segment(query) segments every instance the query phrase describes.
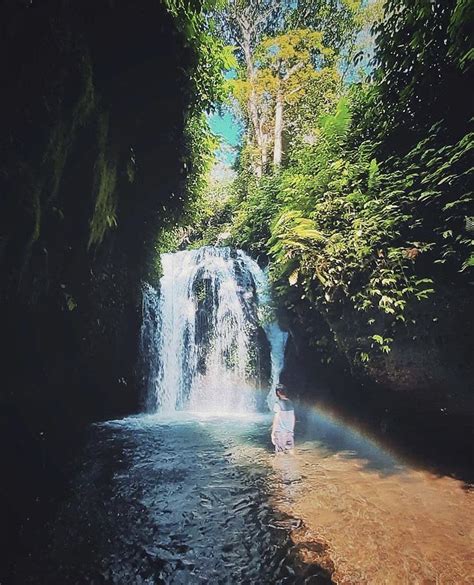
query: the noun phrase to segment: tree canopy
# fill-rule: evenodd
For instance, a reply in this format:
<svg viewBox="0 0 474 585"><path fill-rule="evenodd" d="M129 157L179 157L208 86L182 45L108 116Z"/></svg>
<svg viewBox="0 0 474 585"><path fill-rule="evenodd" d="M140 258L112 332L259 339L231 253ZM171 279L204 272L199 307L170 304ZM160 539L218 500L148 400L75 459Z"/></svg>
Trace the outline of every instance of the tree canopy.
<svg viewBox="0 0 474 585"><path fill-rule="evenodd" d="M228 98L245 128L235 170L236 178L220 191L220 203L210 199L207 216L194 230L198 243L215 243L219 231L231 235L225 240L268 260L274 285L282 303L296 317L304 313L306 326L312 330L314 309L331 324L351 313L358 319L360 334L349 359L364 368L373 355L390 352L392 342L411 319L413 306L437 294L447 282L468 286L474 265L472 227L472 135L469 130L472 108L467 88L472 81L472 50L469 43L473 14L465 0L436 1L424 0L385 1L331 0L280 2L229 0L217 15L222 42L228 43L232 75L225 81Z"/></svg>

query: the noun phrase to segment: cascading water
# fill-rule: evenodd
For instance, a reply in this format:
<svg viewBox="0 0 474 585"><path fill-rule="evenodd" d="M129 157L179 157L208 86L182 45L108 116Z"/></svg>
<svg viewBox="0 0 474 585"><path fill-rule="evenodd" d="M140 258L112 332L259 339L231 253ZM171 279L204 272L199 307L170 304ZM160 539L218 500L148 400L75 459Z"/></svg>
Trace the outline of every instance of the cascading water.
<svg viewBox="0 0 474 585"><path fill-rule="evenodd" d="M257 263L241 251L234 251L229 248L204 247L200 249L161 255L163 273L158 294L149 284L144 286L143 297L142 354L145 365L148 394L147 409L153 412L170 412L184 409L220 413L241 413L256 410L258 400L255 390L264 387L274 388L282 369L286 334L279 329L271 304L266 276ZM268 374L265 381L265 365L269 361Z"/></svg>
<svg viewBox="0 0 474 585"><path fill-rule="evenodd" d="M150 389L154 387L159 373L159 362L155 359L156 353L156 349L160 341L161 321L159 296L156 290L147 283L144 283L142 291L142 320L141 333L140 354L142 361L142 370L144 374L144 383L147 390L145 407L147 411L152 411L156 406L156 401Z"/></svg>
<svg viewBox="0 0 474 585"><path fill-rule="evenodd" d="M257 263L242 251L237 251L240 257L252 276L256 286L257 302L259 321L264 329L271 348L271 385L267 400L268 405L271 409L274 401L274 391L284 364L284 353L288 335L287 332L281 330L276 319L275 313L272 306L267 274L263 272Z"/></svg>

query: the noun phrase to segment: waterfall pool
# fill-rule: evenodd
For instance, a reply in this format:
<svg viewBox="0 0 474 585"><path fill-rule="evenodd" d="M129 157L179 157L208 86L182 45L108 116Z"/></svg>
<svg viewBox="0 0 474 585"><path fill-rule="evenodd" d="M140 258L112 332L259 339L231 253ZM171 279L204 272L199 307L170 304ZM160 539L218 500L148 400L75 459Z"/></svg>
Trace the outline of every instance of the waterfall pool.
<svg viewBox="0 0 474 585"><path fill-rule="evenodd" d="M107 432L130 434L133 425L138 425L138 436L158 447L156 453L145 446L143 457L152 457L146 464L137 445L135 450L146 477L153 465L158 483L171 481L171 489L146 498L147 517L168 518L164 536L179 529L189 537L188 544L179 536L174 537L181 547L189 547L179 560L186 565L176 570L176 552L163 583L193 583L201 578L212 583L325 583L330 573L337 584L387 585L404 583L468 585L474 581L474 565L471 552L474 548L474 496L462 482L411 467L344 423L309 408L297 428L297 449L294 457L273 457L269 443L270 416L256 413L265 408L264 389L269 389L268 403L283 367L286 335L278 326L265 273L244 251L207 247L162 256L163 274L158 292L145 286L143 315L142 346L147 382L149 412L161 414L109 426ZM178 412L182 410L209 411L208 415ZM256 333L260 330L266 336L266 345ZM163 460L169 466L163 477ZM173 455L176 446L183 456ZM201 561L196 560L197 551L201 551Z"/></svg>
<svg viewBox="0 0 474 585"><path fill-rule="evenodd" d="M90 583L191 585L196 584L321 584L334 583L370 585L409 583L471 584L473 571L474 494L459 481L410 468L360 434L314 411L298 425L296 455L273 455L269 439L270 415L245 415L218 417L212 414L179 413L172 416L148 415L94 425L83 453L70 470L71 480L67 498L59 506L56 514L17 569L17 582L25 585Z"/></svg>
<svg viewBox="0 0 474 585"><path fill-rule="evenodd" d="M208 247L162 256L163 274L158 291L144 284L141 347L148 414L92 425L83 451L65 473L70 478L67 496L57 505L55 514L16 567L16 584L27 585L59 584L162 585L321 585L331 583L350 585L435 584L470 585L474 580L474 494L462 482L414 468L341 421L301 405L296 428L296 453L275 456L270 441L271 413L262 414L282 371L286 336L277 323L264 271L242 251Z"/></svg>
<svg viewBox="0 0 474 585"><path fill-rule="evenodd" d="M151 416L131 418L93 426L83 455L76 463L68 497L43 535L42 544L17 571L19 584L53 584L106 583L115 584L210 584L331 583L325 571L316 565L301 563L288 534L296 520L270 506L271 469L266 465L269 417L260 415L217 418L213 416L185 414L170 418Z"/></svg>

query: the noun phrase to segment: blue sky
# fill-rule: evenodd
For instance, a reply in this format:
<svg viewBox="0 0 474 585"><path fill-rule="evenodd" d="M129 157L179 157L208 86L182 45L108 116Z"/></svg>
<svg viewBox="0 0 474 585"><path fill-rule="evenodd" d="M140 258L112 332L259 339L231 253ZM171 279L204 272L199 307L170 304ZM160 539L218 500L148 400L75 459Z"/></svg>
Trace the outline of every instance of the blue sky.
<svg viewBox="0 0 474 585"><path fill-rule="evenodd" d="M211 131L221 139L221 146L216 153L218 160L230 166L234 163L237 152L237 148L240 143L242 131L241 125L230 108L224 106L220 113L211 114L208 118Z"/></svg>

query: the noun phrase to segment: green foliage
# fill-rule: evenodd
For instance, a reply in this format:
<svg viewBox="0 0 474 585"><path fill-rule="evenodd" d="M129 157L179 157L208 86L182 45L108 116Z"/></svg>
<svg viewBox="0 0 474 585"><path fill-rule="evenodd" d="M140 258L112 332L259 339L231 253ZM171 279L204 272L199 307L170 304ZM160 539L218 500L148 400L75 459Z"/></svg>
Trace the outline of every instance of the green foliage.
<svg viewBox="0 0 474 585"><path fill-rule="evenodd" d="M385 19L377 25L376 74L378 96L371 113L373 129L385 140L386 149L398 151L403 147L410 148L436 122L443 120L452 137L457 138L464 132L465 126L473 112L470 92L465 89L473 82L468 66L473 56L471 44L473 13L472 3L459 0L386 0Z"/></svg>
<svg viewBox="0 0 474 585"><path fill-rule="evenodd" d="M257 255L266 252L266 244L270 234L270 224L280 206L278 199L281 193L280 177L276 175L271 177L265 177L258 181L254 180L246 186L248 190L246 196L237 207L231 231L235 244Z"/></svg>
<svg viewBox="0 0 474 585"><path fill-rule="evenodd" d="M76 301L72 295L66 292L63 292L65 299L65 304L67 308L70 312L74 311L77 307L78 306Z"/></svg>
<svg viewBox="0 0 474 585"><path fill-rule="evenodd" d="M29 203L29 209L32 217L33 223L32 221L33 226L29 240L26 248L27 252L27 256L26 260L30 259L29 258L29 253L33 244L37 241L40 235L41 227L41 186L36 187L31 189L31 200Z"/></svg>
<svg viewBox="0 0 474 585"><path fill-rule="evenodd" d="M461 281L465 280L472 264L473 240L466 226L466 219L472 211L472 172L469 164L473 140L470 134L451 144L443 144L443 134L439 126L432 128L428 135L404 156L380 161L376 158L377 143L365 141L355 147L351 146L351 116L349 100L344 98L332 115L320 116L314 143L301 145L293 153L288 168L271 177L240 179L245 192L236 202L232 230L234 243L253 252L270 256L272 278L281 301L291 308L304 301L324 312L332 313L345 306L360 316L366 324L359 361L367 363L372 352L388 353L398 327L409 319L407 311L410 306L431 296L446 274ZM361 96L357 93L355 100L360 107Z"/></svg>
<svg viewBox="0 0 474 585"><path fill-rule="evenodd" d="M356 34L358 29L358 24L357 20L363 4L360 0L298 0L289 19L292 26L303 26L323 31L324 35L323 41L326 46L331 48L338 53L342 53L347 46Z"/></svg>
<svg viewBox="0 0 474 585"><path fill-rule="evenodd" d="M82 81L82 88L72 113L71 119L66 121L62 116L58 121L51 132L42 163L46 168L50 169L45 184L47 205L56 198L60 185L65 165L77 132L88 120L96 105L95 89L93 82L92 66L89 58L86 54L82 59L80 70Z"/></svg>
<svg viewBox="0 0 474 585"><path fill-rule="evenodd" d="M209 186L209 175L214 159L214 152L217 144L216 139L210 131L205 116L196 114L189 118L185 130L185 139L186 149L181 160L184 185L183 194L177 196L173 194L172 199L177 198L179 204L174 207L163 207L162 228L156 239L155 250L157 255L175 250L183 244L189 244L193 240L201 239L203 245L212 239L210 222L219 227L223 220L223 216L218 211L218 202L210 195Z"/></svg>
<svg viewBox="0 0 474 585"><path fill-rule="evenodd" d="M199 280L195 286L195 295L196 299L199 304L204 302L206 299L206 288L205 283L203 280Z"/></svg>
<svg viewBox="0 0 474 585"><path fill-rule="evenodd" d="M249 48L249 60L237 50L240 66L231 85L246 127L234 183L228 187L224 205L207 204L205 221L208 228L198 243L214 243L220 231L230 231L233 244L270 259L270 273L279 298L307 326L309 335L314 337L312 310L326 317L329 324L357 318L357 348L353 357L360 365L367 365L374 354L388 354L400 330L411 325L414 306L431 298L445 282L467 285L471 276L474 256L472 235L473 197L471 164L473 137L467 130L472 110L466 90L473 54L468 42L473 16L472 3L464 1L387 0L384 20L380 22L381 2L337 1L301 2L290 4L278 26L273 14L266 30L258 29ZM339 71L321 61L322 56L339 55L343 62L354 50L358 33L371 22L378 22L374 80L344 88ZM286 155L282 165L270 171L266 157L276 137L276 96L282 98ZM239 16L239 10L253 2L230 2L234 22ZM345 344L333 329L337 344Z"/></svg>
<svg viewBox="0 0 474 585"><path fill-rule="evenodd" d="M449 54L456 62L460 69L465 70L472 66L474 59L474 48L472 48L472 33L474 26L474 6L471 0L457 0L456 4L450 18L448 29L450 41Z"/></svg>
<svg viewBox="0 0 474 585"><path fill-rule="evenodd" d="M211 15L223 4L217 0L208 0L201 2L190 0L163 0L195 62L189 81L191 104L185 115L185 148L181 160L182 188L178 194L172 193L168 205L163 205L162 214L160 218L161 226L155 241L155 260L150 277L157 279L161 275L160 254L173 251L189 242L190 226L199 232L207 207L207 178L214 159L217 141L210 131L205 113L213 110L217 104L224 99L224 81L222 72L232 64L233 56L231 51L225 48L223 43L216 33L214 20ZM128 174L130 182L134 180L132 168Z"/></svg>
<svg viewBox="0 0 474 585"><path fill-rule="evenodd" d="M373 37L371 33L371 27L382 19L384 0L298 0L293 6L292 12L288 20L291 27L303 27L322 32L322 39L324 46L332 50L337 60L341 74L341 80L352 81L361 74L364 76L370 68L370 61L373 50Z"/></svg>
<svg viewBox="0 0 474 585"><path fill-rule="evenodd" d="M233 193L229 188L230 186L226 184L218 186L212 180L207 187L207 192L202 198L200 211L197 215L197 222L190 234L190 247L197 248L207 245L216 245L223 244L227 245L231 236L230 232L233 206Z"/></svg>
<svg viewBox="0 0 474 585"><path fill-rule="evenodd" d="M223 46L213 33L213 24L206 11L215 8L215 3L207 3L203 6L178 0L165 2L179 29L184 36L191 50L195 53L197 65L190 80L190 91L193 98L192 105L186 114L184 143L185 147L180 161L182 178L182 185L178 193L171 193L170 201L162 206L162 212L160 216L160 228L156 235L154 246L154 258L147 277L157 285L162 273L160 254L171 252L185 245L190 245L191 239L212 237L206 231L206 222L216 217L218 224L222 219L216 208L209 203L208 179L210 170L214 162L214 153L217 147L217 139L210 131L205 112L209 112L223 96L223 85L222 70L226 67L230 57L228 51L223 51ZM130 183L134 179L132 171L128 175Z"/></svg>
<svg viewBox="0 0 474 585"><path fill-rule="evenodd" d="M364 143L354 151L348 151L339 138L344 136L343 125L338 122L339 112L332 120L323 118L321 130L334 141L322 140L310 157L318 161L319 173L313 174L314 168L301 155L297 182L289 172L282 182L291 186L291 195L272 228L270 253L273 259L272 274L283 297L289 287L298 286L303 296L327 311L341 302L348 304L356 311L367 313L367 323L373 328L384 327L370 336L382 351L389 352L389 338L384 331L397 321L405 322L408 303L425 299L434 292L435 265L443 264L452 276L468 270L473 246L472 236L467 231L465 219L472 206L472 172L469 163L473 140L469 134L457 143L436 148L439 143L438 129L434 128L428 137L416 145L405 157L389 160L382 164L373 157L374 145ZM287 211L290 200L299 210Z"/></svg>
<svg viewBox="0 0 474 585"><path fill-rule="evenodd" d="M221 6L222 2L218 0L206 0L202 2L190 0L163 0L165 6L175 20L177 26L196 56L196 63L191 79L193 86L193 93L195 97L194 106L191 113L195 115L213 110L217 101L224 97L223 88L222 71L230 65L231 55L225 50L222 42L216 34L214 21L210 17L210 13Z"/></svg>
<svg viewBox="0 0 474 585"><path fill-rule="evenodd" d="M194 221L201 211L203 198L205 194L207 186L208 176L214 161L214 153L217 147L217 142L215 137L211 134L205 115L196 115L189 117L186 127L186 136L187 152L183 159L183 171L186 175L186 187L185 191L189 201L189 206L183 218L184 222L192 220Z"/></svg>
<svg viewBox="0 0 474 585"><path fill-rule="evenodd" d="M61 107L58 113L58 118L49 133L37 176L33 178L28 172L30 183L28 187L30 194L27 203L27 209L31 219L31 229L24 250L19 280L21 282L29 264L33 246L40 239L42 220L45 215L52 210L61 216L63 211L51 206L57 197L66 164L78 130L86 124L96 106L95 88L94 88L91 62L88 54L84 54L78 67L81 81L78 95L71 112Z"/></svg>

